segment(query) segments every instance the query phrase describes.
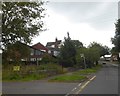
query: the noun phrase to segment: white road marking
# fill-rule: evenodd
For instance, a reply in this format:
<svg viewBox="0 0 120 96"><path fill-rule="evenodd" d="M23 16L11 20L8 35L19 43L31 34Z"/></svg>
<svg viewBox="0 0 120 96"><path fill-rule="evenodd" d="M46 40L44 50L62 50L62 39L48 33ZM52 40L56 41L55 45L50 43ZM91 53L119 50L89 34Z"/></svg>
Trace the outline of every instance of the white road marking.
<svg viewBox="0 0 120 96"><path fill-rule="evenodd" d="M91 81L95 78L97 77L95 76L94 76L89 80Z"/></svg>
<svg viewBox="0 0 120 96"><path fill-rule="evenodd" d="M79 94L91 81L97 77L95 76L94 76L82 86L79 91L78 91L74 94Z"/></svg>
<svg viewBox="0 0 120 96"><path fill-rule="evenodd" d="M77 86L81 86L81 82L80 84Z"/></svg>
<svg viewBox="0 0 120 96"><path fill-rule="evenodd" d="M97 77L95 76L94 76L82 86L79 91L78 91L74 94L78 94L88 85L86 84L90 83L90 81L91 81L95 78ZM77 87L73 88L70 92L65 95L66 96L68 96L70 93L71 92L77 89ZM79 87L83 84L81 83L79 83L78 86Z"/></svg>
<svg viewBox="0 0 120 96"><path fill-rule="evenodd" d="M77 87L73 88L70 92L65 95L66 96L68 96L70 93L71 92L77 89ZM79 86L83 83L79 83L78 86Z"/></svg>
<svg viewBox="0 0 120 96"><path fill-rule="evenodd" d="M72 91L76 90L78 88L74 87L76 88L72 89Z"/></svg>

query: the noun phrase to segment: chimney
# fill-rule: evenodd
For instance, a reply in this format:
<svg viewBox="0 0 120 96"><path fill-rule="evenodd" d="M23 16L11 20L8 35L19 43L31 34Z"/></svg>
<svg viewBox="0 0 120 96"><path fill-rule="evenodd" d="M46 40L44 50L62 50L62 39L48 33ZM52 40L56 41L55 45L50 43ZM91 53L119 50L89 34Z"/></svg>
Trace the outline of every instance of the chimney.
<svg viewBox="0 0 120 96"><path fill-rule="evenodd" d="M58 48L58 40L56 36L55 43L55 48Z"/></svg>

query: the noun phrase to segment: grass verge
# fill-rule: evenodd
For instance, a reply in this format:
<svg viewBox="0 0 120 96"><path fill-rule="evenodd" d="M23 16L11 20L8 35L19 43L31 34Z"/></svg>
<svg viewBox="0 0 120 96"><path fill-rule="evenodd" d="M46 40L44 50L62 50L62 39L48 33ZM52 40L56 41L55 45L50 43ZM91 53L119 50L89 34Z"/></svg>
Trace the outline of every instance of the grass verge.
<svg viewBox="0 0 120 96"><path fill-rule="evenodd" d="M51 82L81 82L87 79L88 79L88 75L93 74L91 73L95 73L102 67L100 66L96 66L96 67L89 69L85 69L74 72L70 74L66 74L59 76L57 76L49 80Z"/></svg>
<svg viewBox="0 0 120 96"><path fill-rule="evenodd" d="M48 81L53 82L75 82L82 81L88 78L86 76L82 76L73 74L71 75L66 75L58 76L54 78L53 78L50 80Z"/></svg>

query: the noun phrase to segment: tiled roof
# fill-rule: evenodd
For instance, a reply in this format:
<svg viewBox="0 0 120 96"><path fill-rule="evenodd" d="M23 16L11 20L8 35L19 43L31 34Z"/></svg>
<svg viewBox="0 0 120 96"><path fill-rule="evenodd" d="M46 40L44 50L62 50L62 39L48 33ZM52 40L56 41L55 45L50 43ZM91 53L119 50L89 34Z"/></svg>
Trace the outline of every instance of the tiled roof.
<svg viewBox="0 0 120 96"><path fill-rule="evenodd" d="M44 50L48 51L48 48L47 48L39 42L39 43L36 44L31 47L38 49L39 50Z"/></svg>

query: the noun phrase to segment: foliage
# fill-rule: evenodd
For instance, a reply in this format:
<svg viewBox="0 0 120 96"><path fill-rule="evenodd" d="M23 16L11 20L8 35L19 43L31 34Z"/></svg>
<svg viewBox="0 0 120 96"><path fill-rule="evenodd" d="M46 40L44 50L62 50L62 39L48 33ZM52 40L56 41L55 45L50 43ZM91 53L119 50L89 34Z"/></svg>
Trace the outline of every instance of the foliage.
<svg viewBox="0 0 120 96"><path fill-rule="evenodd" d="M44 15L42 14L45 9L42 7L43 3L44 2L38 2L40 3L36 2L2 2L2 42L3 48L6 48L9 44L13 44L17 41L19 41L25 43L30 43L32 38L33 37L39 34L40 31L42 31L43 23L44 22L40 19L44 17Z"/></svg>
<svg viewBox="0 0 120 96"><path fill-rule="evenodd" d="M120 20L119 18L115 24L116 29L114 38L111 38L112 44L114 44L115 47L112 48L112 53L116 55L118 55L119 52L120 52ZM118 58L118 59L120 63L120 60L119 55Z"/></svg>
<svg viewBox="0 0 120 96"><path fill-rule="evenodd" d="M63 73L62 68L61 66L57 64L53 64L49 63L50 64L44 64L36 66L37 65L20 65L20 71L13 71L13 65L9 65L5 66L3 64L2 68L3 66L2 70L3 68L2 73L2 80L5 81L12 81L10 80L14 81L13 80L17 81L15 80L21 81L36 80L44 78L57 74L61 74Z"/></svg>
<svg viewBox="0 0 120 96"><path fill-rule="evenodd" d="M98 48L95 47L87 48L84 47L79 49L78 48L76 57L77 63L78 66L82 66L83 69L85 67L84 63L84 59L85 57L85 62L88 68L90 68L94 66L95 66L94 63L95 62L99 60L100 56ZM82 55L80 54L84 54L84 58L80 56Z"/></svg>
<svg viewBox="0 0 120 96"><path fill-rule="evenodd" d="M78 48L82 48L83 47L83 43L78 40L72 40L73 43L76 49Z"/></svg>
<svg viewBox="0 0 120 96"><path fill-rule="evenodd" d="M26 56L27 58L30 54L30 48L26 45L22 43L18 42L14 43L16 44L9 44L6 51L5 49L2 56L3 62L3 64L7 63L11 60L14 61L14 64L19 64L21 60L22 59L26 59Z"/></svg>
<svg viewBox="0 0 120 96"><path fill-rule="evenodd" d="M41 59L40 63L46 63L44 64L51 63L58 63L58 62L57 58L56 58L51 55L46 53L45 55L44 53L42 60Z"/></svg>
<svg viewBox="0 0 120 96"><path fill-rule="evenodd" d="M120 52L120 20L119 18L115 24L116 29L114 38L111 39L113 44L115 45L115 50L116 52Z"/></svg>
<svg viewBox="0 0 120 96"><path fill-rule="evenodd" d="M90 48L97 48L101 57L102 56L109 54L110 50L107 46L103 46L103 45L96 42L94 42L90 44L89 47Z"/></svg>
<svg viewBox="0 0 120 96"><path fill-rule="evenodd" d="M68 34L68 38L65 38L64 44L61 49L60 53L60 57L59 60L62 65L62 66L67 67L72 67L75 63L76 65L76 57L75 59L76 54L76 50L74 45L69 36Z"/></svg>

